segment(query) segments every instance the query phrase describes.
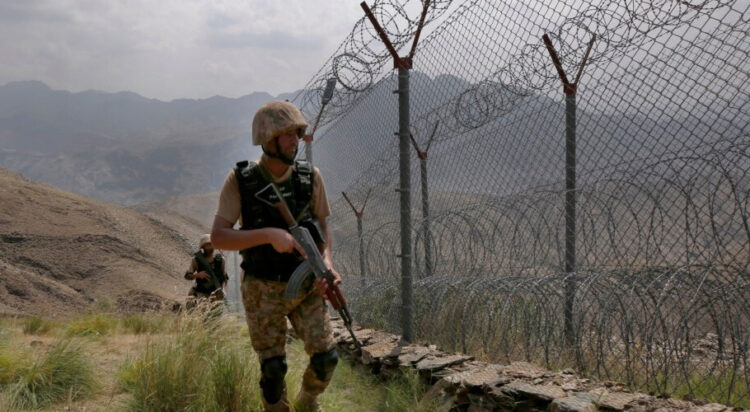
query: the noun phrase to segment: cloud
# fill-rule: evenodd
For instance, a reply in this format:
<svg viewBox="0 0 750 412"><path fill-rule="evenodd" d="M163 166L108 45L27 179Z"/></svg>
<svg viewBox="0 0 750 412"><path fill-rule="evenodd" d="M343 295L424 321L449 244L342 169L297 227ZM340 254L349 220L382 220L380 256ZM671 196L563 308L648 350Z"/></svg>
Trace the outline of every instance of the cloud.
<svg viewBox="0 0 750 412"><path fill-rule="evenodd" d="M226 48L246 48L251 47L276 50L296 50L320 48L323 43L322 39L316 37L306 36L295 36L291 34L283 32L276 31L267 34L249 33L216 33L209 36L209 45L213 47Z"/></svg>
<svg viewBox="0 0 750 412"><path fill-rule="evenodd" d="M75 91L90 89L109 91L130 90L145 96L163 99L208 97L219 94L234 97L256 91L266 91L274 94L299 89L318 69L348 34L361 13L357 2L349 0L328 0L324 2L297 0L159 0L25 0L0 3L0 52L4 64L0 66L0 84L18 80L41 80L54 88Z"/></svg>

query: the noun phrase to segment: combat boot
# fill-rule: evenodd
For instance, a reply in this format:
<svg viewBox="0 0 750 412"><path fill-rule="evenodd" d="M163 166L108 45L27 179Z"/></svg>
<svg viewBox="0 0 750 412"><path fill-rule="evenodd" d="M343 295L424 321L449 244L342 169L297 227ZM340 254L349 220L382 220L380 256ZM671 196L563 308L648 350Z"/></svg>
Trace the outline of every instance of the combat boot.
<svg viewBox="0 0 750 412"><path fill-rule="evenodd" d="M262 395L261 398L263 399L264 409L265 412L290 412L290 405L286 394L286 390L285 388L281 398L278 402L274 404L269 404Z"/></svg>
<svg viewBox="0 0 750 412"><path fill-rule="evenodd" d="M294 407L295 405L295 412L324 412L317 402L317 396L311 394L304 391L305 390L300 390L295 400Z"/></svg>

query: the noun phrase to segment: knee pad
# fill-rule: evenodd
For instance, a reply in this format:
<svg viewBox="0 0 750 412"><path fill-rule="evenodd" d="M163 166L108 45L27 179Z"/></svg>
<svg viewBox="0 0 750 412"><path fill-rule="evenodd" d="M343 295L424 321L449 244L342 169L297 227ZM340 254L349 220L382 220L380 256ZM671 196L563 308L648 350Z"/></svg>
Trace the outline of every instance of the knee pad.
<svg viewBox="0 0 750 412"><path fill-rule="evenodd" d="M326 382L330 380L338 361L338 354L336 349L334 348L326 352L318 353L311 356L311 365L316 376L321 381Z"/></svg>
<svg viewBox="0 0 750 412"><path fill-rule="evenodd" d="M284 378L287 371L287 364L284 356L275 357L269 358L263 361L261 366L262 376L260 383L264 398L268 404L275 404L281 399L284 389Z"/></svg>

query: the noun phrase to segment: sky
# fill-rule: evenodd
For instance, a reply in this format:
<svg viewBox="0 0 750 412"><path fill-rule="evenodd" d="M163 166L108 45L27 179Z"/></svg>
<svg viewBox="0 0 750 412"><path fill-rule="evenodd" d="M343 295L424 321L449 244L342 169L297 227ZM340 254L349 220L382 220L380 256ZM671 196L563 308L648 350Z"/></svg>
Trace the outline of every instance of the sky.
<svg viewBox="0 0 750 412"><path fill-rule="evenodd" d="M169 100L180 98L206 98L217 95L237 97L261 90L275 95L301 89L333 53L363 15L357 0L3 0L0 4L0 85L13 81L38 80L55 89L77 92L91 89L109 92L131 91L150 98Z"/></svg>

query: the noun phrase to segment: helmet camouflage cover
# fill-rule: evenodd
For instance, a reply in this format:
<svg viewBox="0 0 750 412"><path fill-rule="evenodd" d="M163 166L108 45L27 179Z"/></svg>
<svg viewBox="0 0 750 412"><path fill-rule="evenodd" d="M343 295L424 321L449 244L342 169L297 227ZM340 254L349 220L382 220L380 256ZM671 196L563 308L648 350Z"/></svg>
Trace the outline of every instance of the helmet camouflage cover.
<svg viewBox="0 0 750 412"><path fill-rule="evenodd" d="M252 143L257 146L261 146L275 137L287 132L295 130L299 137L303 137L308 125L302 113L294 104L284 101L273 101L265 104L259 108L254 117L252 127Z"/></svg>
<svg viewBox="0 0 750 412"><path fill-rule="evenodd" d="M200 237L199 242L199 248L201 248L205 245L209 243L211 243L211 239L210 234L204 234Z"/></svg>

